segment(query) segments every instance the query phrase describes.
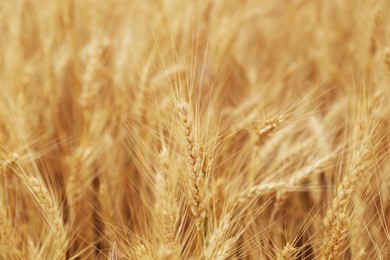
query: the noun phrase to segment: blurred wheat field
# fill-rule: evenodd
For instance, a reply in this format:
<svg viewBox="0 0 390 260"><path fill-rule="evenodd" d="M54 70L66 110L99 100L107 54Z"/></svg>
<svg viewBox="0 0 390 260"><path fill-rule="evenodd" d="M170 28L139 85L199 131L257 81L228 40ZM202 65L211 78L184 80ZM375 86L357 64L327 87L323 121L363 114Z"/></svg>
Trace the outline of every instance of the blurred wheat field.
<svg viewBox="0 0 390 260"><path fill-rule="evenodd" d="M0 4L0 145L0 259L219 259L390 259L390 157L389 152L390 104L390 0L241 0L162 0L158 1L102 0L36 0L2 0Z"/></svg>

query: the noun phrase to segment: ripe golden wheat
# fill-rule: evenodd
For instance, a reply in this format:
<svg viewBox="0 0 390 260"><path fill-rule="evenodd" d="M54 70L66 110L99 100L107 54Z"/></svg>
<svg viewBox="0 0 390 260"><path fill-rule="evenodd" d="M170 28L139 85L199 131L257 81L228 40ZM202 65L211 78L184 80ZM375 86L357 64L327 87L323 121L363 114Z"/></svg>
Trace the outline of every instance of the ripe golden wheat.
<svg viewBox="0 0 390 260"><path fill-rule="evenodd" d="M119 0L56 0L2 0L0 4L1 41L0 48L0 259L219 259L390 259L390 10L390 0L242 0L145 0L141 1Z"/></svg>

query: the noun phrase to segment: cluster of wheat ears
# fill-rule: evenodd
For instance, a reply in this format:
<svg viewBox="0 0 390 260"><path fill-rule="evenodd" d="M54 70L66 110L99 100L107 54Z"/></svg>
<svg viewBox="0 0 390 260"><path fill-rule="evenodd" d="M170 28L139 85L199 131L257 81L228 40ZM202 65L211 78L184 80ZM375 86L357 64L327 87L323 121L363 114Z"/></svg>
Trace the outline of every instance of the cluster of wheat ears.
<svg viewBox="0 0 390 260"><path fill-rule="evenodd" d="M144 0L140 1L120 0L35 0L1 0L0 5L0 259L212 259L390 259L390 1L386 0Z"/></svg>

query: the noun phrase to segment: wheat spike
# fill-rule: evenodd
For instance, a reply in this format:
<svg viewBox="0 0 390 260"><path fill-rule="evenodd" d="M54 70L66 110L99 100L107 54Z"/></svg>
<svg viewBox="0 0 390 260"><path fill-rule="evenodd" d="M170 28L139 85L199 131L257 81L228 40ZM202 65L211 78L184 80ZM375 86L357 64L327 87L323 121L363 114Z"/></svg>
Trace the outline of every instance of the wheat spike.
<svg viewBox="0 0 390 260"><path fill-rule="evenodd" d="M324 247L324 251L322 256L321 259L325 260L331 260L336 258L340 252L343 247L343 246L348 235L348 228L349 220L346 214L342 213L341 213L336 216L336 217L331 228L330 237L330 238L326 240Z"/></svg>
<svg viewBox="0 0 390 260"><path fill-rule="evenodd" d="M280 260L296 260L297 258L298 251L297 248L293 247L290 243L287 243L284 247L278 254L277 259Z"/></svg>
<svg viewBox="0 0 390 260"><path fill-rule="evenodd" d="M44 213L45 219L49 226L52 233L52 238L53 248L54 252L53 253L55 258L65 259L65 253L68 247L68 237L66 229L63 222L61 210L41 179L33 176L26 176L24 181L27 188L31 193L35 199L39 207L42 211Z"/></svg>
<svg viewBox="0 0 390 260"><path fill-rule="evenodd" d="M205 177L202 171L202 160L199 149L199 142L194 131L193 118L190 112L190 109L188 103L182 101L178 103L177 108L181 122L183 126L184 132L184 137L186 148L186 153L187 163L189 170L189 198L191 206L191 211L193 215L196 219L196 227L199 232L202 228L202 226L205 215L204 196L205 198L204 189L204 185Z"/></svg>

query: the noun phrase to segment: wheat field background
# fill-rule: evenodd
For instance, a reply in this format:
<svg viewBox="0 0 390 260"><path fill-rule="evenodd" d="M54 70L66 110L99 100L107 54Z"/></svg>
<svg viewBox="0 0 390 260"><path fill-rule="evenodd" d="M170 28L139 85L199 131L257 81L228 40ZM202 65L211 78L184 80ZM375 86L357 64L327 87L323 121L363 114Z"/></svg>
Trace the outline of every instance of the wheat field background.
<svg viewBox="0 0 390 260"><path fill-rule="evenodd" d="M2 0L0 6L0 259L173 259L390 259L390 158L389 154L390 104L390 0L148 0L84 0Z"/></svg>

